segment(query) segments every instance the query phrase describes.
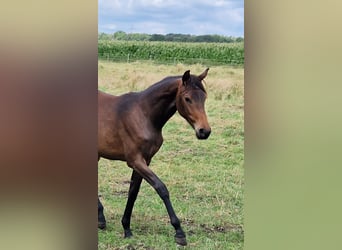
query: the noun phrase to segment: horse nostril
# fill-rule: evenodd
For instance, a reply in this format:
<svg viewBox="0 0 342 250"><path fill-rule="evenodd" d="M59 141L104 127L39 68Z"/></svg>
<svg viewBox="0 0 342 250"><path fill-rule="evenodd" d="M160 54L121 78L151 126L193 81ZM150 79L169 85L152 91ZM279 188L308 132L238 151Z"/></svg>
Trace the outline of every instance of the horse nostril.
<svg viewBox="0 0 342 250"><path fill-rule="evenodd" d="M198 139L207 139L209 136L211 132L210 128L209 130L203 129L205 128L201 128L199 129L198 130L197 135Z"/></svg>

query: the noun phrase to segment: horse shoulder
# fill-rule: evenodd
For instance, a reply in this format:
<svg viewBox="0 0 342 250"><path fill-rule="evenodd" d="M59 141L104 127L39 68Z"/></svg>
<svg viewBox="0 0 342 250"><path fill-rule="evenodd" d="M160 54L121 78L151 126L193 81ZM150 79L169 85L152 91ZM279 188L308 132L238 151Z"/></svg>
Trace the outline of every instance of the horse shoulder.
<svg viewBox="0 0 342 250"><path fill-rule="evenodd" d="M143 156L147 163L157 153L163 143L163 139L161 131L155 128L152 123L148 118L140 105L139 107L134 108L130 114L131 117L126 117L126 122L124 126L126 128L127 136L124 141L125 146L127 154L139 154Z"/></svg>

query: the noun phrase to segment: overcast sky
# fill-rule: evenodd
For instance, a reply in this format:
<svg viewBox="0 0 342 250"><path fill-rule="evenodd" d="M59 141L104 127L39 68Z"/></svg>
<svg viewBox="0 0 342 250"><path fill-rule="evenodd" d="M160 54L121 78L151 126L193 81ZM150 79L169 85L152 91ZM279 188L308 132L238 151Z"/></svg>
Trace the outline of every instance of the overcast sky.
<svg viewBox="0 0 342 250"><path fill-rule="evenodd" d="M244 36L244 0L98 0L98 32L113 33L120 30L129 33L165 34L170 33L177 33L197 35L210 34L215 34L229 36L240 37Z"/></svg>

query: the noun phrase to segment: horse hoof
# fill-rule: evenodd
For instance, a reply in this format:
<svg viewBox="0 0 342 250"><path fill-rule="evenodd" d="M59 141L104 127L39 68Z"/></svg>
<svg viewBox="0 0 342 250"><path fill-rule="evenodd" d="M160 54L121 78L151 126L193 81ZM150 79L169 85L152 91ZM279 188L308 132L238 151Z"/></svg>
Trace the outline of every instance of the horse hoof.
<svg viewBox="0 0 342 250"><path fill-rule="evenodd" d="M124 238L131 238L133 235L131 231L129 230L128 232L128 230L124 232Z"/></svg>
<svg viewBox="0 0 342 250"><path fill-rule="evenodd" d="M176 242L178 245L185 246L187 245L186 237L175 237Z"/></svg>
<svg viewBox="0 0 342 250"><path fill-rule="evenodd" d="M106 228L106 222L98 222L98 228L102 230Z"/></svg>

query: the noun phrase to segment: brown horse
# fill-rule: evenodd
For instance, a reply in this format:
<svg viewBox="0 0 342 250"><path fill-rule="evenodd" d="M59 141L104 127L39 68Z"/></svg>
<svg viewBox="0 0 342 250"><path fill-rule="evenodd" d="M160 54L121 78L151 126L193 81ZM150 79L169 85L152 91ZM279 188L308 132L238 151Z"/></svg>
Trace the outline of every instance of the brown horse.
<svg viewBox="0 0 342 250"><path fill-rule="evenodd" d="M142 179L145 179L156 191L164 203L170 218L170 221L176 232L175 237L177 243L181 245L187 245L186 237L181 227L180 222L175 213L170 200L168 190L165 185L149 167L152 158L163 144L162 129L166 122L174 115L177 110L188 122L194 129L198 139L207 139L211 132L206 115L204 105L207 96L202 81L207 75L209 69L206 69L200 76L190 75L190 70L186 71L182 76L168 77L158 82L141 92L128 93L120 96L113 96L99 91L98 96L98 158L102 157L108 159L126 161L127 165L133 169L126 207L121 221L124 229L124 236L128 237L132 236L130 225L132 210L139 191ZM103 206L98 198L98 227L102 229L106 227L106 221L103 212Z"/></svg>

